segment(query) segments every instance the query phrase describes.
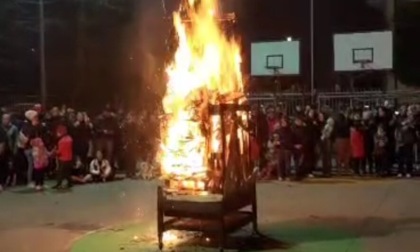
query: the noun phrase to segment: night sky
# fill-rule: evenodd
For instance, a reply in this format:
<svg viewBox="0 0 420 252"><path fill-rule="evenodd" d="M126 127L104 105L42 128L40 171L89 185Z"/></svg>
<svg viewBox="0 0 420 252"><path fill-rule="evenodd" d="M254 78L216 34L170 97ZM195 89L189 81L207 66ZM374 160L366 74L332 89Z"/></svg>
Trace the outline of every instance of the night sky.
<svg viewBox="0 0 420 252"><path fill-rule="evenodd" d="M113 95L125 90L131 90L134 85L151 86L150 82L151 70L146 73L144 69L152 69L156 67L155 51L149 45L164 41L166 34L167 24L162 24L163 11L161 1L149 0L132 0L123 1L122 10L118 12L94 8L88 9L86 14L92 21L90 28L85 30L84 53L88 63L84 62L83 73L85 79L81 87L80 82L80 60L77 56L81 46L79 16L80 6L76 6L72 0L64 0L57 4L46 5L46 14L48 19L61 21L47 26L47 55L48 85L50 94L60 97L64 95L67 101L94 101L86 93L102 97L102 100L111 99ZM295 80L304 88L309 86L310 73L309 56L310 0L228 0L229 9L234 9L238 15L237 32L241 35L246 59L251 41L278 40L290 36L302 40L302 76ZM335 80L332 70L332 47L332 33L378 30L387 29L387 24L383 12L385 4L379 0L315 0L315 56L317 60L315 67L316 86L319 90L331 88ZM38 94L38 43L36 26L37 8L33 6L26 6L24 16L31 15L35 29L15 31L14 39L20 42L18 47L10 43L4 43L10 47L8 56L17 64L12 67L0 64L2 92L16 93L21 92ZM8 13L9 17L8 22L22 18L23 13L19 15ZM6 20L1 19L0 29L7 29ZM174 5L176 1L166 0L168 10ZM245 73L249 71L247 64L244 65ZM149 24L154 24L157 29L151 29ZM150 57L154 58L151 65ZM142 45L136 48L132 45Z"/></svg>

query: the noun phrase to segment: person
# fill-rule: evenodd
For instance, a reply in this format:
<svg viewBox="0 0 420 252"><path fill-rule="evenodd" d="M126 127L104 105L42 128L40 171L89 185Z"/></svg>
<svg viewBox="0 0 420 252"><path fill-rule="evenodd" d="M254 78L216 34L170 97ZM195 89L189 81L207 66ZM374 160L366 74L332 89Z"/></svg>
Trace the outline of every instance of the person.
<svg viewBox="0 0 420 252"><path fill-rule="evenodd" d="M378 108L377 123L377 125L382 124L386 133L388 139L387 148L387 162L386 166L389 170L390 169L392 168L396 160L395 150L397 149L395 136L395 132L397 129L398 124L397 123L399 115L399 113L391 113L391 112L388 107L389 105L386 106Z"/></svg>
<svg viewBox="0 0 420 252"><path fill-rule="evenodd" d="M255 169L259 171L262 163L261 162L261 146L257 138L255 128L256 130L256 126L255 126L253 121L251 119L249 122L249 132L250 140L249 138L250 152L250 158L251 164L254 168Z"/></svg>
<svg viewBox="0 0 420 252"><path fill-rule="evenodd" d="M279 154L278 177L278 181L282 181L288 178L289 176L290 169L291 165L291 157L292 151L294 147L293 143L293 139L292 132L289 126L287 119L283 117L280 122L280 129L278 130L279 138Z"/></svg>
<svg viewBox="0 0 420 252"><path fill-rule="evenodd" d="M353 169L355 175L359 175L360 176L364 174L365 170L363 166L363 161L365 157L364 140L364 135L361 127L361 123L359 119L355 118L355 125L352 126L351 129L350 139Z"/></svg>
<svg viewBox="0 0 420 252"><path fill-rule="evenodd" d="M340 175L344 173L348 173L349 169L350 150L350 126L348 120L344 114L341 112L338 116L338 120L336 121L334 130L335 134L335 150L337 155L336 158L337 162L338 174Z"/></svg>
<svg viewBox="0 0 420 252"><path fill-rule="evenodd" d="M63 125L57 126L57 135L58 141L56 153L58 161L57 182L53 189L61 189L62 187L63 180L67 180L67 189L72 187L71 175L73 156L73 140L69 134L68 135L67 127Z"/></svg>
<svg viewBox="0 0 420 252"><path fill-rule="evenodd" d="M265 180L267 180L271 178L274 172L278 170L279 155L280 147L280 141L278 132L274 132L271 137L268 141L266 146L267 146L266 158L267 162L265 168L261 171L260 175L260 179Z"/></svg>
<svg viewBox="0 0 420 252"><path fill-rule="evenodd" d="M74 109L72 108L68 108L67 107L65 120L68 126L73 125L76 121L76 114Z"/></svg>
<svg viewBox="0 0 420 252"><path fill-rule="evenodd" d="M72 134L74 142L74 154L77 159L78 156L83 164L87 164L87 160L89 148L89 143L91 139L91 136L93 127L92 123L90 123L82 112L78 112L76 116L76 121L73 123Z"/></svg>
<svg viewBox="0 0 420 252"><path fill-rule="evenodd" d="M33 109L33 110L37 112L37 113L40 118L40 120L43 116L43 108L41 104L38 103L34 104Z"/></svg>
<svg viewBox="0 0 420 252"><path fill-rule="evenodd" d="M295 124L292 131L293 137L293 148L291 153L295 166L296 173L295 174L295 180L302 180L307 174L311 174L312 171L309 166L306 160L310 151L308 147L309 140L310 136L308 135L309 131L307 127L303 122L301 116L297 116L295 119Z"/></svg>
<svg viewBox="0 0 420 252"><path fill-rule="evenodd" d="M272 106L268 106L266 112L267 110L267 123L268 135L271 136L278 127L280 123L276 114L275 108Z"/></svg>
<svg viewBox="0 0 420 252"><path fill-rule="evenodd" d="M133 114L132 112L128 114L126 119L122 127L123 147L124 164L127 178L135 178L136 168L136 164L137 160L136 156L139 152L138 145L139 147L138 138L137 140L138 134L138 128Z"/></svg>
<svg viewBox="0 0 420 252"><path fill-rule="evenodd" d="M306 142L304 146L304 151L305 155L303 160L306 171L308 177L314 177L313 173L316 168L317 162L316 153L317 145L319 144L320 134L320 128L323 122L319 119L322 119L322 113L316 113L316 111L310 108L308 111L306 123Z"/></svg>
<svg viewBox="0 0 420 252"><path fill-rule="evenodd" d="M74 183L84 184L88 182L90 180L90 176L87 172L85 164L79 156L76 156L76 158L74 166L71 173L71 178Z"/></svg>
<svg viewBox="0 0 420 252"><path fill-rule="evenodd" d="M44 142L48 150L53 151L56 146L58 140L57 137L57 129L60 125L64 125L66 123L64 118L60 112L59 108L55 106L51 108L49 112L45 114L45 120L47 132L47 136ZM50 177L54 177L55 174L58 169L58 164L57 160L55 156L51 156L50 159L49 166L46 171L46 175Z"/></svg>
<svg viewBox="0 0 420 252"><path fill-rule="evenodd" d="M374 149L375 171L377 176L385 176L389 173L387 165L387 155L386 157L387 150L388 138L387 136L383 125L379 125L376 133L374 136Z"/></svg>
<svg viewBox="0 0 420 252"><path fill-rule="evenodd" d="M8 157L8 160L12 160L12 165L10 165L10 168L9 173L7 179L7 184L11 186L15 185L17 181L17 173L15 163L16 158L18 149L17 145L17 141L19 132L18 128L14 125L12 123L10 114L5 113L2 117L2 128L6 134L7 136L8 149L8 153L6 153L10 155L10 157Z"/></svg>
<svg viewBox="0 0 420 252"><path fill-rule="evenodd" d="M25 112L25 116L29 123L25 124L21 131L20 137L25 146L25 153L27 164L27 183L29 187L33 187L35 185L32 183L33 177L33 159L31 141L34 139L39 137L44 140L46 133L44 125L40 122L38 114L35 110L29 110Z"/></svg>
<svg viewBox="0 0 420 252"><path fill-rule="evenodd" d="M330 117L331 118L328 118L326 123L322 130L320 140L321 140L320 149L322 164L324 176L328 177L331 176L332 160L332 137L334 129L334 119Z"/></svg>
<svg viewBox="0 0 420 252"><path fill-rule="evenodd" d="M368 174L372 174L375 172L373 171L374 165L374 158L372 154L374 151L374 137L377 131L377 127L374 119L370 110L365 110L363 113L363 122L364 142L364 146L366 153L365 158L363 162L363 165L367 167L367 170L366 170Z"/></svg>
<svg viewBox="0 0 420 252"><path fill-rule="evenodd" d="M113 163L114 159L114 150L115 138L117 131L118 126L114 115L108 107L103 112L99 117L95 126L97 134L96 145L97 143L96 150L104 150L106 159Z"/></svg>
<svg viewBox="0 0 420 252"><path fill-rule="evenodd" d="M254 165L260 168L265 167L266 163L265 155L266 151L266 144L269 139L268 132L268 126L267 121L259 106L257 104L252 106L250 120L249 124L251 139L251 146L252 160L256 161Z"/></svg>
<svg viewBox="0 0 420 252"><path fill-rule="evenodd" d="M404 174L407 178L411 178L413 169L414 151L414 145L417 141L416 137L416 133L414 127L409 119L403 121L401 127L396 130L397 149L398 155L398 177L401 178Z"/></svg>
<svg viewBox="0 0 420 252"><path fill-rule="evenodd" d="M9 163L8 156L9 158L8 151L7 134L1 127L0 130L0 191L1 193L6 185L6 182L9 171Z"/></svg>
<svg viewBox="0 0 420 252"><path fill-rule="evenodd" d="M38 192L44 189L44 182L45 170L47 169L49 161L49 154L42 139L39 137L37 138L36 138L31 141L33 160L34 167L33 176L35 184L35 188Z"/></svg>
<svg viewBox="0 0 420 252"><path fill-rule="evenodd" d="M136 167L137 172L136 176L140 178L140 179L147 180L153 179L156 175L156 161L154 157L150 152L149 155L145 160L139 162L137 168Z"/></svg>
<svg viewBox="0 0 420 252"><path fill-rule="evenodd" d="M53 107L50 111L50 116L47 121L47 125L49 130L52 134L55 134L58 126L64 123L65 121L61 114L60 113L60 109L57 107Z"/></svg>
<svg viewBox="0 0 420 252"><path fill-rule="evenodd" d="M90 170L91 179L95 182L104 182L108 181L111 177L112 173L112 169L110 164L108 160L104 158L102 151L98 150L96 153L96 157L91 162L89 172Z"/></svg>

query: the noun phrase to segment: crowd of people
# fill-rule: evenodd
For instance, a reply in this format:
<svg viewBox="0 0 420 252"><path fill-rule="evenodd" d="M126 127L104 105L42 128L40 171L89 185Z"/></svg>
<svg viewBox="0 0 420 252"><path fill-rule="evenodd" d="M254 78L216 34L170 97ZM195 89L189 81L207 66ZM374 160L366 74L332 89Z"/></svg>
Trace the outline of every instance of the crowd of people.
<svg viewBox="0 0 420 252"><path fill-rule="evenodd" d="M40 191L44 189L44 178L56 178L55 189L69 188L75 183L104 182L114 179L116 173L125 173L126 177L135 178L139 176L139 168L142 174L154 174L153 159L155 142L158 136L158 118L153 114L146 111L126 113L122 110L114 111L109 105L92 120L86 112L64 107L54 107L47 111L38 104L23 113L15 113L3 108L0 132L0 191L17 184L26 184L30 187ZM142 161L138 167L139 154Z"/></svg>
<svg viewBox="0 0 420 252"><path fill-rule="evenodd" d="M337 111L318 111L310 106L303 108L298 106L292 114L288 114L279 106L270 105L266 106L253 105L250 112L251 118L249 126L252 135L251 154L261 180L301 180L307 177L319 176L328 177L335 175L376 176L382 177L391 176L411 178L414 174L420 143L420 105L404 105L397 109L387 106L373 108L365 106ZM54 189L69 188L74 184L112 181L117 173L124 174L129 178L153 178L159 173L154 158L159 139L159 120L157 114L144 111L138 113L133 112L115 111L109 106L92 119L84 112L64 107L54 107L47 111L38 104L24 113L13 113L3 108L0 132L0 190L18 184L25 184L39 191L44 190L44 178L55 178L56 182Z"/></svg>
<svg viewBox="0 0 420 252"><path fill-rule="evenodd" d="M296 108L293 114L284 113L282 108L271 105L266 106L254 105L251 110L253 142L251 151L255 165L259 167L259 179L298 180L317 175L328 177L334 175L377 176L381 177L392 176L412 178L419 145L420 121L420 105L403 105L397 109L387 105L377 107L361 106L355 108L338 111L317 111L310 106Z"/></svg>

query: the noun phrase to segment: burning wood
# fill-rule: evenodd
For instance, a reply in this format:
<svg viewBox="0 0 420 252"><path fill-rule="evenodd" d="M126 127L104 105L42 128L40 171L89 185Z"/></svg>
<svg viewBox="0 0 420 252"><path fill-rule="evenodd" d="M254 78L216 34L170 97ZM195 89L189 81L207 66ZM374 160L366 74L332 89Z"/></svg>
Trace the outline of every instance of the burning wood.
<svg viewBox="0 0 420 252"><path fill-rule="evenodd" d="M168 80L166 94L163 101L163 105L166 115L162 132L162 146L160 155L162 174L166 185L157 189L157 224L159 248L163 249L164 233L170 230L190 231L216 235L219 241L219 247L222 252L227 234L251 223L257 233L257 216L255 180L252 175L252 168L249 156L249 136L247 132L248 112L246 107L239 105L244 98L240 65L240 52L238 44L232 39L224 35L219 26L217 0L185 0L180 12L174 14L174 23L178 39L178 45L173 61L167 68ZM187 25L182 19L188 19Z"/></svg>
<svg viewBox="0 0 420 252"><path fill-rule="evenodd" d="M221 186L220 178L222 174L220 164L216 161L210 162L212 155L220 155L221 146L220 117L209 115L209 106L236 100L243 97L242 86L242 78L240 68L240 48L234 39L225 36L216 17L218 8L216 0L189 0L184 2L178 13L174 13L173 19L178 41L178 47L175 53L173 61L167 68L168 79L167 86L167 91L163 101L164 110L167 115L162 132L162 143L160 155L163 178L167 181L166 185L169 190L180 190L220 192ZM189 21L187 26L185 19Z"/></svg>

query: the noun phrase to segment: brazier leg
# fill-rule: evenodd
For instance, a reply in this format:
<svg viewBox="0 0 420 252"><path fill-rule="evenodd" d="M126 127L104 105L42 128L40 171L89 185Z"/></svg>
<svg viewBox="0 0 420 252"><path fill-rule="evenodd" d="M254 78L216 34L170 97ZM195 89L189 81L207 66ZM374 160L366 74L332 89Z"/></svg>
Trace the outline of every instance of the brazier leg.
<svg viewBox="0 0 420 252"><path fill-rule="evenodd" d="M158 197L157 204L157 224L158 242L159 250L162 250L163 248L163 241L164 223L164 219L162 205L163 201L162 188L160 187L158 187L158 192L157 199Z"/></svg>
<svg viewBox="0 0 420 252"><path fill-rule="evenodd" d="M226 234L224 219L224 217L222 216L220 221L220 225L219 240L219 251L222 252L224 251L225 242Z"/></svg>
<svg viewBox="0 0 420 252"><path fill-rule="evenodd" d="M164 250L163 249L164 244L163 243L163 232L160 230L158 230L158 246L160 251Z"/></svg>
<svg viewBox="0 0 420 252"><path fill-rule="evenodd" d="M254 186L253 190L251 212L252 210L252 221L253 235L261 236L261 234L258 229L258 217L257 204L256 191L256 187Z"/></svg>

